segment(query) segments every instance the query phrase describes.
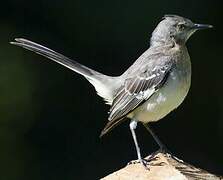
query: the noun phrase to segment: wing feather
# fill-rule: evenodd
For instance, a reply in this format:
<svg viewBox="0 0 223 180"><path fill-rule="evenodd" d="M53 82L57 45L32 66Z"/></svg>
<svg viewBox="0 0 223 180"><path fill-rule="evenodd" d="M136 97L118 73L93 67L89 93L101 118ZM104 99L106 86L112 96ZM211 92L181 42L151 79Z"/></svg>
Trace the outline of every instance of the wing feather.
<svg viewBox="0 0 223 180"><path fill-rule="evenodd" d="M109 114L108 123L104 129L101 134L101 136L105 134L109 131L115 126L119 123L130 113L148 99L160 88L161 88L164 83L167 79L167 78L172 66L172 62L168 57L167 60L162 62L161 64L153 64L155 68L146 66L145 65L143 69L139 69L138 73L125 80L123 84L117 92L117 93L113 101Z"/></svg>

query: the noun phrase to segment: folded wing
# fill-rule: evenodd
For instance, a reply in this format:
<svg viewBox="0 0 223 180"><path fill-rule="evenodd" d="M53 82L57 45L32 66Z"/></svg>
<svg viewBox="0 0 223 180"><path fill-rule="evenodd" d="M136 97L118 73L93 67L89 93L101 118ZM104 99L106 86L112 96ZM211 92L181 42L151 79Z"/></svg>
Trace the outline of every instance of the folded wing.
<svg viewBox="0 0 223 180"><path fill-rule="evenodd" d="M158 60L144 66L138 70L136 74L125 80L123 84L117 92L112 104L109 115L108 122L106 126L102 131L101 136L102 136L108 132L114 127L120 123L125 117L140 105L151 97L155 92L161 88L167 79L172 66L172 60L168 57L164 57L166 58L161 61ZM161 64L156 64L159 62Z"/></svg>

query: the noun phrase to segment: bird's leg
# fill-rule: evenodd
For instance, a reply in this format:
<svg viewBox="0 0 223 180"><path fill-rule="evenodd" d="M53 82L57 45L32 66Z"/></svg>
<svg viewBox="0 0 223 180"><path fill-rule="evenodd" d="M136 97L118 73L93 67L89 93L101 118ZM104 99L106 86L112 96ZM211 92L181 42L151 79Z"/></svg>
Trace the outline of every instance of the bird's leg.
<svg viewBox="0 0 223 180"><path fill-rule="evenodd" d="M157 144L158 144L160 148L159 152L165 153L167 156L171 157L177 161L180 162L181 162L183 161L179 159L172 154L167 148L159 139L158 137L149 126L148 124L143 123L144 126L149 132L155 140ZM148 160L149 161L153 160L155 158L156 152L153 154L152 154Z"/></svg>
<svg viewBox="0 0 223 180"><path fill-rule="evenodd" d="M136 149L138 158L138 161L147 169L148 169L146 165L147 163L148 162L144 161L144 159L142 159L139 145L138 144L136 135L135 130L137 126L137 121L133 120L131 120L130 124L129 124L132 135Z"/></svg>
<svg viewBox="0 0 223 180"><path fill-rule="evenodd" d="M160 141L158 137L152 130L149 126L148 124L144 123L143 124L144 126L147 130L152 136L156 142L159 146L160 147L160 151L164 153L169 153L169 152L165 145Z"/></svg>

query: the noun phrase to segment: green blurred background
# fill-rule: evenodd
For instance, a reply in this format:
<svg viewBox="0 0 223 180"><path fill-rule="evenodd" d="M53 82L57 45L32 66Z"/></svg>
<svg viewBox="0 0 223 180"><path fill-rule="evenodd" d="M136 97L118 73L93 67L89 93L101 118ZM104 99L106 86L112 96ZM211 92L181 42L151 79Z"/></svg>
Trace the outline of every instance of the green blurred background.
<svg viewBox="0 0 223 180"><path fill-rule="evenodd" d="M197 166L218 174L223 174L223 82L222 77L223 55L223 19L222 2L211 0L189 0L185 1L141 0L137 1L133 0L94 1L90 0L40 0L36 1L20 0L1 1L0 18L0 180L52 180L98 179L124 166L131 160L136 158L136 153L127 122L116 128L113 132L101 139L98 137L107 120L107 113L109 109L95 93L93 87L85 80L71 71L38 55L9 44L15 37L24 37L43 44L68 56L87 66L110 75L119 75L129 66L148 48L150 35L153 30L164 14L178 14L189 18L198 23L208 23L214 25L214 29L196 33L187 43L193 66L192 87L184 103L175 111L159 122L152 124L154 130L173 153L184 160ZM144 157L158 148L153 139L142 126L138 126L137 133Z"/></svg>

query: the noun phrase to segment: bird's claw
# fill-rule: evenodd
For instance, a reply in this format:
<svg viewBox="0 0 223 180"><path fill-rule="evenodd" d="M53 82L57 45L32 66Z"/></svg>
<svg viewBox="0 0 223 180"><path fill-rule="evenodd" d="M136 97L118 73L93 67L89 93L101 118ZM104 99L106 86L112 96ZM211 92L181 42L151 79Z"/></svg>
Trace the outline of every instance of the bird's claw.
<svg viewBox="0 0 223 180"><path fill-rule="evenodd" d="M139 159L137 160L133 160L128 163L128 165L134 164L138 164L138 163L142 164L145 168L147 170L149 170L149 167L148 166L150 161L146 159Z"/></svg>

